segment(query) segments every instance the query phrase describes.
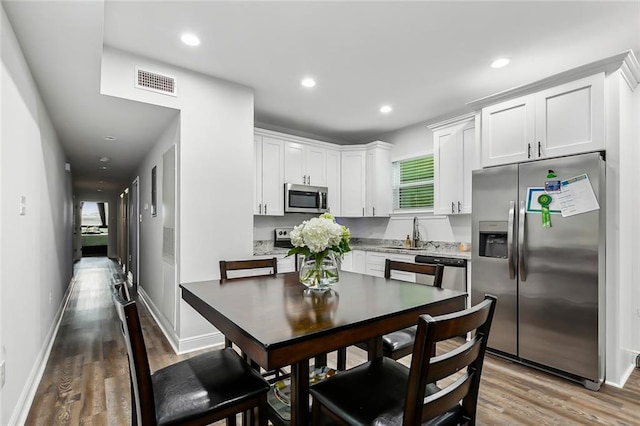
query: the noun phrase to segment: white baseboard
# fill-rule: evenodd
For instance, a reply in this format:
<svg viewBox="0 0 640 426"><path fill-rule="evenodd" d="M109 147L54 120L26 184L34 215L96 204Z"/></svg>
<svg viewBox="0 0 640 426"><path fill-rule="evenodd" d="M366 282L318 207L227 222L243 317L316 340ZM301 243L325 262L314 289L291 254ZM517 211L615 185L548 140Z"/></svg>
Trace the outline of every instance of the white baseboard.
<svg viewBox="0 0 640 426"><path fill-rule="evenodd" d="M74 277L72 277L65 293L63 300L52 322L52 326L47 334L44 344L39 354L17 402L14 411L9 420L9 425L25 425L29 412L39 385L41 381L51 353L52 348L58 333L62 318L70 299L70 297L76 282Z"/></svg>
<svg viewBox="0 0 640 426"><path fill-rule="evenodd" d="M157 308L144 289L138 286L138 295L140 299L145 305L156 323L170 344L175 353L179 355L197 350L209 348L224 347L224 336L219 332L210 333L203 335L182 339L177 336L173 327L161 312Z"/></svg>

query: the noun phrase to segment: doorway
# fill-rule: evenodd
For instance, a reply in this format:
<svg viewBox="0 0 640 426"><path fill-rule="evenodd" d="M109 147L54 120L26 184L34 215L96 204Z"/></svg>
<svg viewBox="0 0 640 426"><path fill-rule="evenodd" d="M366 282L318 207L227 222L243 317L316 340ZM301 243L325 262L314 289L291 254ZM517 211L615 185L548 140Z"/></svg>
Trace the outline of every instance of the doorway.
<svg viewBox="0 0 640 426"><path fill-rule="evenodd" d="M107 257L108 251L109 228L108 223L108 202L82 201L79 206L80 212L80 222L81 244L82 257L101 256Z"/></svg>
<svg viewBox="0 0 640 426"><path fill-rule="evenodd" d="M128 230L128 264L127 268L129 273L131 274L130 278L133 286L136 287L138 282L138 275L139 265L138 261L139 257L138 245L140 220L139 211L139 185L138 187L139 178L136 178L133 182L131 188L130 195L128 199L128 209L129 213Z"/></svg>

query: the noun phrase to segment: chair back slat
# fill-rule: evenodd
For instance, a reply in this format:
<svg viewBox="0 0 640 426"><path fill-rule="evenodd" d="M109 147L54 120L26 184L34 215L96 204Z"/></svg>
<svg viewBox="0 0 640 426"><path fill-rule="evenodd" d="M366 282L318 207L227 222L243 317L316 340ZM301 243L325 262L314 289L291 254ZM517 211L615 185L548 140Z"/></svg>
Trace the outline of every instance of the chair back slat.
<svg viewBox="0 0 640 426"><path fill-rule="evenodd" d="M442 283L444 268L444 266L440 264L435 265L427 264L422 264L398 261L396 261L389 259L385 259L385 268L384 277L389 279L391 275L391 271L393 270L429 275L434 277L433 286L438 288L442 288Z"/></svg>
<svg viewBox="0 0 640 426"><path fill-rule="evenodd" d="M438 326L434 336L435 342L438 342L450 339L454 337L464 335L479 328L481 325L485 323L489 314L489 310L482 308L481 304L479 304L467 310L465 316L461 317L456 313L448 314L438 317Z"/></svg>
<svg viewBox="0 0 640 426"><path fill-rule="evenodd" d="M258 269L268 269L267 273L255 274L248 274L252 276L273 275L277 274L277 259L275 258L263 259L240 260L230 261L221 260L219 263L220 269L221 280L230 280L242 278L246 278L246 276L236 276L230 277L228 273L230 271L246 271Z"/></svg>
<svg viewBox="0 0 640 426"><path fill-rule="evenodd" d="M476 336L470 341L445 354L432 358L427 379L427 383L434 383L456 373L471 364L479 355L481 351L481 341L482 337Z"/></svg>
<svg viewBox="0 0 640 426"><path fill-rule="evenodd" d="M404 425L414 425L441 415L461 403L464 418L475 419L480 379L485 351L496 302L496 297L487 295L484 301L469 309L433 318L428 315L420 315L418 322L418 326L414 344L405 403ZM475 331L475 338L444 355L434 356L433 345L437 342L451 338ZM466 372L452 384L425 398L427 384L446 378L466 368Z"/></svg>
<svg viewBox="0 0 640 426"><path fill-rule="evenodd" d="M421 421L425 422L434 418L454 408L468 394L473 382L473 378L474 374L464 374L453 383L447 387L432 395L426 397L421 416Z"/></svg>
<svg viewBox="0 0 640 426"><path fill-rule="evenodd" d="M122 319L123 329L129 362L130 374L132 385L133 397L132 399L136 406L132 412L136 414L137 418L137 424L142 425L155 423L155 414L154 397L149 364L140 321L136 304L134 301L125 301L118 295L115 305L118 312L118 316Z"/></svg>

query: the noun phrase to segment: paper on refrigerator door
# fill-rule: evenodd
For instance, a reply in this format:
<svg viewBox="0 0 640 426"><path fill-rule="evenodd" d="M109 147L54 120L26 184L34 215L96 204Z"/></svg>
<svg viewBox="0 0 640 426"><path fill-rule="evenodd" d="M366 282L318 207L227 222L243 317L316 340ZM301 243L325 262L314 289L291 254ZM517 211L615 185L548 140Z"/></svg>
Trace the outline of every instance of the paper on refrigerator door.
<svg viewBox="0 0 640 426"><path fill-rule="evenodd" d="M558 199L561 212L563 217L567 217L599 209L599 205L587 174L581 174L561 182L561 192L554 195Z"/></svg>

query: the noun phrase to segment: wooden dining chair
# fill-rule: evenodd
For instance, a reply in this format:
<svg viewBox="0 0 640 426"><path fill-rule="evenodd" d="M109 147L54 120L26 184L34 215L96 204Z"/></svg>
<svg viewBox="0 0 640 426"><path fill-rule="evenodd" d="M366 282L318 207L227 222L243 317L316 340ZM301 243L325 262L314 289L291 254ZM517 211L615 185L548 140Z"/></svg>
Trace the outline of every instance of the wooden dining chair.
<svg viewBox="0 0 640 426"><path fill-rule="evenodd" d="M173 364L151 373L136 302L123 300L119 295L114 295L115 304L121 321L127 349L132 387L132 423L136 425L205 425L223 419L227 419L227 424L235 424L236 414L258 408L258 423L263 426L267 426L267 393L270 385L240 357L233 349L227 348L211 351Z"/></svg>
<svg viewBox="0 0 640 426"><path fill-rule="evenodd" d="M410 327L383 335L382 340L383 355L396 360L408 355L411 353L413 349L417 326ZM391 271L395 270L433 276L433 286L438 288L442 287L444 269L443 265L420 264L390 260L386 258L384 277L388 280L391 276ZM367 350L367 346L366 342L361 342L355 345L363 350Z"/></svg>
<svg viewBox="0 0 640 426"><path fill-rule="evenodd" d="M245 278L248 276L254 276L273 275L277 274L277 259L274 257L267 259L261 259L239 260L229 261L221 260L219 263L221 280L226 281L236 279ZM264 269L265 273L254 274L253 271L258 269ZM230 271L238 272L238 274L230 277L228 273Z"/></svg>
<svg viewBox="0 0 640 426"><path fill-rule="evenodd" d="M312 425L326 424L363 425L383 424L412 426L421 424L440 425L475 424L480 380L487 343L497 298L487 295L482 302L469 309L436 317L425 315L419 317L412 358L409 368L387 357L381 357L331 377L310 387L310 393L313 397ZM435 343L475 331L472 340L457 339L461 344L452 350L437 356L433 355L431 349Z"/></svg>
<svg viewBox="0 0 640 426"><path fill-rule="evenodd" d="M273 257L274 258L262 259L236 260L230 261L221 260L219 263L220 270L221 282L225 282L244 279L249 277L275 275L277 274L277 258ZM266 371L262 373L263 378L276 380L288 374L281 369L270 371ZM233 342L225 336L225 347L229 348L233 348ZM255 369L260 369L254 362L252 365ZM233 271L237 273L232 276L228 273ZM260 269L260 273L252 273ZM247 358L243 352L242 354L243 358Z"/></svg>

